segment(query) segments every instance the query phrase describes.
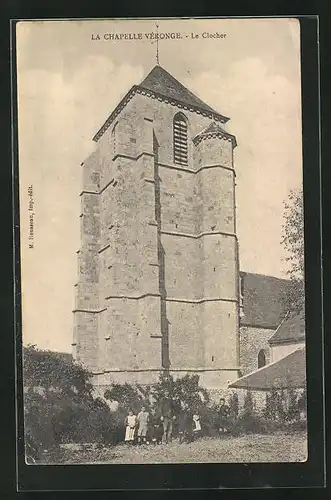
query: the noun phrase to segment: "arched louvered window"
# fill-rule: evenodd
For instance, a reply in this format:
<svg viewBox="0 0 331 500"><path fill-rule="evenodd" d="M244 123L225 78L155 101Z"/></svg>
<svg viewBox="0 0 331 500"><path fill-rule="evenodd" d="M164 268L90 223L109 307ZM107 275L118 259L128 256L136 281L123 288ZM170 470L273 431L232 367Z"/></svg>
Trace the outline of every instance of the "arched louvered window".
<svg viewBox="0 0 331 500"><path fill-rule="evenodd" d="M179 113L175 115L173 123L173 138L174 160L174 164L184 165L188 165L188 130L186 118L183 114Z"/></svg>
<svg viewBox="0 0 331 500"><path fill-rule="evenodd" d="M258 356L258 368L261 368L265 366L266 364L266 356L265 349L264 351L263 349L259 351Z"/></svg>

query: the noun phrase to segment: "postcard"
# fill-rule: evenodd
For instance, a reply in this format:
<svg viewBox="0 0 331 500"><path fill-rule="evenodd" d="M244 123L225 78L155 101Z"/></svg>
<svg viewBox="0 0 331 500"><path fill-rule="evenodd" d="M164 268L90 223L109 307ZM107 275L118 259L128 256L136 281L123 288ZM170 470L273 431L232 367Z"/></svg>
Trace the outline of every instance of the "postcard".
<svg viewBox="0 0 331 500"><path fill-rule="evenodd" d="M24 411L26 464L138 464L306 462L307 458L306 346L305 325L303 182L301 99L300 25L295 18L221 19L195 19L67 20L21 21L16 23L16 54L17 76Z"/></svg>

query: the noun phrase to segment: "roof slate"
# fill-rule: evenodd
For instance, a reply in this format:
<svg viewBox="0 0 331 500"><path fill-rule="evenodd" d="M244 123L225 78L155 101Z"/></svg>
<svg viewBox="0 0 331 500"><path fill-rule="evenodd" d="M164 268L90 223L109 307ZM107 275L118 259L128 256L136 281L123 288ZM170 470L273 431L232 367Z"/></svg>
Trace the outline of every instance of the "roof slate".
<svg viewBox="0 0 331 500"><path fill-rule="evenodd" d="M230 388L239 388L248 390L267 391L273 389L302 388L306 387L306 363L305 348L300 348L295 350L288 355L277 361L269 364L255 371L240 378L229 385Z"/></svg>
<svg viewBox="0 0 331 500"><path fill-rule="evenodd" d="M305 321L304 314L297 313L293 313L288 315L279 326L273 336L269 340L270 345L274 344L305 340Z"/></svg>
<svg viewBox="0 0 331 500"><path fill-rule="evenodd" d="M212 122L201 132L194 137L193 141L194 141L195 144L205 137L207 137L215 135L223 137L225 136L227 137L232 141L233 147L236 147L237 145L236 137L233 135L224 130L224 128L219 125L219 123Z"/></svg>
<svg viewBox="0 0 331 500"><path fill-rule="evenodd" d="M224 118L224 122L229 120L229 118L225 117L216 111L204 102L182 84L162 67L157 64L150 72L142 82L138 86L138 87L155 92L171 99L174 99L184 104L190 105L215 114Z"/></svg>
<svg viewBox="0 0 331 500"><path fill-rule="evenodd" d="M252 326L264 328L272 328L276 329L279 325L286 313L282 300L283 297L289 284L289 280L282 279L274 277L252 273L240 272L241 282L241 289L243 301L243 309L244 315L240 320L241 326Z"/></svg>
<svg viewBox="0 0 331 500"><path fill-rule="evenodd" d="M213 133L222 133L226 132L220 125L214 122L213 122L209 124L206 129L202 131L199 135L201 135Z"/></svg>
<svg viewBox="0 0 331 500"><path fill-rule="evenodd" d="M172 100L184 106L188 106L200 111L205 112L215 118L217 117L222 123L226 123L229 119L215 110L204 102L182 84L162 67L157 64L139 85L133 85L113 110L106 120L93 137L94 142L99 139L131 97L137 92L148 92L153 93L161 98Z"/></svg>

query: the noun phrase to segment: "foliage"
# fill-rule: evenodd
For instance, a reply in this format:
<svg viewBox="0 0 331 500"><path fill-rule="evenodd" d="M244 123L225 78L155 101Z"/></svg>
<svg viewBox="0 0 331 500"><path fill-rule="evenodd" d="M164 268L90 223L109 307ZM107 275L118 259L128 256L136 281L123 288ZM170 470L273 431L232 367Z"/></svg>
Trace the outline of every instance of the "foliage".
<svg viewBox="0 0 331 500"><path fill-rule="evenodd" d="M254 410L254 401L253 397L252 392L248 390L245 394L245 397L242 411L240 413L236 422L237 432L257 432L260 430L259 427Z"/></svg>
<svg viewBox="0 0 331 500"><path fill-rule="evenodd" d="M300 412L305 410L305 391L300 395L296 389L291 388L283 391L272 390L266 397L266 405L262 415L268 420L276 421L284 423L288 422L288 423L300 421Z"/></svg>
<svg viewBox="0 0 331 500"><path fill-rule="evenodd" d="M306 413L307 409L307 396L306 389L304 389L300 395L297 402L298 406L299 412L303 412Z"/></svg>
<svg viewBox="0 0 331 500"><path fill-rule="evenodd" d="M211 437L215 437L219 435L219 408L217 404L213 403L206 406L203 406L200 410L200 418L202 425L202 429L203 435Z"/></svg>
<svg viewBox="0 0 331 500"><path fill-rule="evenodd" d="M185 375L184 377L175 379L171 375L161 374L158 382L150 386L142 386L138 384L133 385L127 384L113 384L110 388L105 391L104 396L107 400L113 401L117 401L119 405L113 415L117 423L116 434L119 436L124 433L124 421L130 408L134 413L138 413L143 405L149 411L154 410L159 411L160 403L167 391L169 393L173 402L175 415L179 413L184 402L186 404L189 412L199 412L201 415L201 420L204 422L207 434L214 432L212 422L215 417L214 412L208 407L209 397L208 391L199 385L199 375ZM174 431L176 435L176 422L175 420Z"/></svg>
<svg viewBox="0 0 331 500"><path fill-rule="evenodd" d="M254 401L252 393L250 390L246 391L243 408L244 408L244 412L247 414L252 415L254 411Z"/></svg>
<svg viewBox="0 0 331 500"><path fill-rule="evenodd" d="M161 374L159 378L159 382L155 384L151 387L151 396L154 398L156 406L164 396L164 395L167 390L170 394L174 404L175 412L179 412L182 404L186 404L190 412L199 412L208 404L210 399L209 396L208 391L199 384L199 376L195 374L191 376L187 374L180 378L174 379L171 375Z"/></svg>
<svg viewBox="0 0 331 500"><path fill-rule="evenodd" d="M153 409L158 410L160 402L168 390L173 401L175 414L179 412L183 404L186 404L190 413L199 412L204 436L214 437L218 436L219 418L219 407L211 401L208 391L200 386L199 375L186 375L178 379L161 373L158 382L150 386L123 384L114 384L105 391L104 399L94 397L93 387L90 380L90 374L71 359L48 351L40 351L31 346L23 350L24 375L25 447L29 463L44 461L46 450L55 456L60 453L59 445L78 443L94 443L95 446L116 445L124 439L124 422L130 407L136 414L144 405L149 412ZM262 415L258 415L254 407L253 393L247 390L243 407L239 412L238 394L233 392L228 401L230 409L228 424L228 432L233 435L239 435L245 433L266 433L298 424L298 429L305 429L305 422L300 422L300 411L305 410L306 404L306 396L305 392L299 397L297 391L289 391L287 411L284 404L285 395L283 391L272 391L267 396L265 409ZM118 402L117 410L111 411L105 400ZM176 420L173 432L176 433Z"/></svg>
<svg viewBox="0 0 331 500"><path fill-rule="evenodd" d="M278 391L274 389L266 396L266 404L264 412L263 412L266 419L276 421L285 421L284 399L284 395L283 391Z"/></svg>
<svg viewBox="0 0 331 500"><path fill-rule="evenodd" d="M107 400L119 402L121 408L126 414L131 409L135 413L139 412L142 406L145 406L148 410L150 407L150 401L149 397L150 389L149 387L143 387L139 385L131 385L126 383L124 384L113 384L110 388L105 391L104 396Z"/></svg>
<svg viewBox="0 0 331 500"><path fill-rule="evenodd" d="M231 394L229 401L230 415L232 419L236 419L238 418L239 410L239 400L238 395L235 391L233 394Z"/></svg>
<svg viewBox="0 0 331 500"><path fill-rule="evenodd" d="M93 387L90 381L90 373L79 364L74 362L69 355L45 350L36 349L35 346L23 347L23 367L24 385L26 388L31 387L42 387L44 391L58 392L67 396L74 397L78 394L82 395L92 395Z"/></svg>
<svg viewBox="0 0 331 500"><path fill-rule="evenodd" d="M281 243L285 249L286 255L285 260L288 265L288 269L287 274L291 281L284 298L284 302L285 310L289 310L297 312L303 311L304 307L304 221L303 198L303 194L302 190L291 190L289 194L288 201L284 202L284 223L282 227L282 232Z"/></svg>
<svg viewBox="0 0 331 500"><path fill-rule="evenodd" d="M288 400L288 408L286 414L286 420L289 421L295 421L299 419L300 413L299 407L298 404L298 397L297 392L293 389L289 389L287 394Z"/></svg>
<svg viewBox="0 0 331 500"><path fill-rule="evenodd" d="M93 397L93 388L90 382L90 374L79 365L67 357L48 351L37 350L33 345L23 349L24 405L24 418L26 451L31 460L42 458L44 452L65 442L106 441L111 441L113 424L111 415L108 407L104 401Z"/></svg>

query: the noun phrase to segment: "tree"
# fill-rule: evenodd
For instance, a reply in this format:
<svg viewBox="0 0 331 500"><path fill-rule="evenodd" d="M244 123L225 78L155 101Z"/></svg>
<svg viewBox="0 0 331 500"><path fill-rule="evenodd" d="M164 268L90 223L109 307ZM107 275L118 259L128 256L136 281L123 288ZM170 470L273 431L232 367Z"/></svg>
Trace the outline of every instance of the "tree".
<svg viewBox="0 0 331 500"><path fill-rule="evenodd" d="M299 417L298 395L295 389L291 388L287 391L288 406L287 410L286 419L291 422L292 421L297 420L300 418Z"/></svg>
<svg viewBox="0 0 331 500"><path fill-rule="evenodd" d="M159 401L163 398L166 391L170 393L175 407L175 411L179 413L182 403L186 404L191 412L200 412L209 401L209 395L207 390L200 386L199 381L199 375L191 375L187 374L182 377L174 379L171 375L161 374L159 378L159 382L153 385L151 389L151 396L155 399L157 407Z"/></svg>
<svg viewBox="0 0 331 500"><path fill-rule="evenodd" d="M250 416L253 415L254 409L254 401L252 393L250 390L248 390L245 395L243 409L245 414L250 415Z"/></svg>
<svg viewBox="0 0 331 500"><path fill-rule="evenodd" d="M239 400L238 395L235 391L230 397L229 401L230 413L230 414L233 419L237 419L238 418L239 410Z"/></svg>
<svg viewBox="0 0 331 500"><path fill-rule="evenodd" d="M23 379L25 390L40 388L37 390L42 393L59 393L64 396L76 398L78 396L92 396L93 386L90 380L91 374L80 365L72 360L71 356L46 350L40 350L31 345L27 347L23 347Z"/></svg>
<svg viewBox="0 0 331 500"><path fill-rule="evenodd" d="M211 429L214 425L211 421L214 417L214 410L207 406L209 402L209 395L207 390L199 385L199 375L188 375L174 379L170 374L161 373L158 382L148 386L142 386L138 384L131 385L126 383L124 384L114 384L104 392L104 397L109 400L118 402L118 408L113 414L118 420L118 429L123 425L124 419L129 409L132 409L135 413L139 412L142 406L145 406L148 411L154 409L158 412L160 409L160 403L167 391L170 395L173 402L175 416L180 413L183 402L187 405L188 410L192 413L199 412L205 428Z"/></svg>
<svg viewBox="0 0 331 500"><path fill-rule="evenodd" d="M266 418L275 421L284 421L286 414L284 409L285 399L284 392L276 390L277 389L272 389L268 395L267 393L266 401L266 405L263 413Z"/></svg>
<svg viewBox="0 0 331 500"><path fill-rule="evenodd" d="M286 312L291 311L298 313L302 313L304 309L304 223L303 194L302 189L298 190L291 190L288 199L284 204L284 223L282 227L282 234L281 241L286 253L285 261L288 265L287 274L290 280L284 299L284 304Z"/></svg>
<svg viewBox="0 0 331 500"><path fill-rule="evenodd" d="M23 347L24 420L26 453L31 461L41 459L45 451L58 447L59 443L70 442L80 442L103 441L108 440L111 435L112 421L109 409L104 401L93 396L93 388L90 378L90 373L77 363L72 360L70 356L43 350L38 350L33 346Z"/></svg>

